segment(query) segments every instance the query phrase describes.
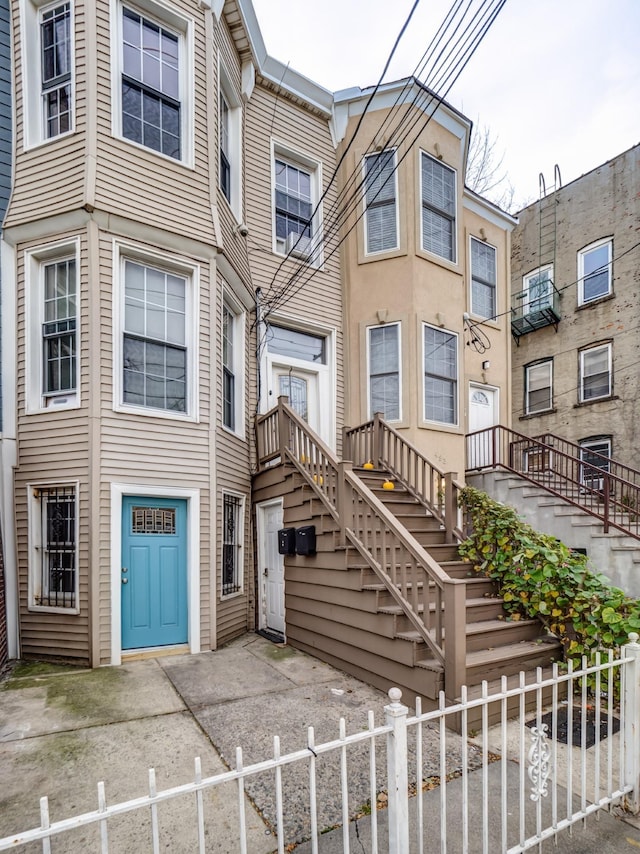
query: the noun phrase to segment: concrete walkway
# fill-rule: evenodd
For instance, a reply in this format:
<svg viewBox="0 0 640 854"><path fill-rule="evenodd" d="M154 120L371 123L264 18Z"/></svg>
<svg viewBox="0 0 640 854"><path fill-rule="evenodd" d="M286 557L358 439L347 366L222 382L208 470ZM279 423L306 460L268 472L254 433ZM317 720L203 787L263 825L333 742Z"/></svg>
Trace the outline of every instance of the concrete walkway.
<svg viewBox="0 0 640 854"><path fill-rule="evenodd" d="M27 666L22 676L0 683L0 838L40 825L39 797L48 795L52 822L97 808L97 782L105 781L107 802L112 804L148 794L148 767L154 767L159 791L194 780L194 757L201 756L203 776L214 775L236 765L236 747L241 744L245 766L273 756L273 735L279 735L281 754L307 747L308 727L314 725L316 744L338 738L338 719L345 718L347 734L367 727L367 711L373 709L377 725L382 723L386 695L308 656L249 634L215 652L130 661L120 667L81 671L65 667L53 674L50 667ZM245 805L251 854L266 854L276 848L274 829L276 821L274 773L247 779ZM238 786L231 784L205 792L207 851L223 854L239 851L237 832ZM308 805L308 769L305 762L283 768L284 826L287 851L309 836ZM160 805L161 849L176 854L197 850L194 796ZM140 810L109 821L109 851L142 854L151 850L149 812ZM339 751L318 762L319 826L328 830L341 822ZM640 831L605 814L598 823L591 821L588 826L603 829L605 841L598 848L582 847L577 834L563 852L640 852ZM365 812L369 794L369 753L365 747L349 750L349 795L351 810ZM99 851L96 826L60 837L53 846L55 853ZM424 727L423 778L439 774L439 737L436 728ZM439 795L436 789L425 796L430 850L439 850ZM356 852L367 851L368 821L364 819L351 825ZM458 736L447 736L447 767L459 768L462 742ZM321 852L342 851L342 832L334 831L321 836ZM378 751L379 789L384 789L384 745ZM459 825L459 799L451 785L453 823ZM384 828L386 811L378 812ZM472 765L477 748L470 747Z"/></svg>

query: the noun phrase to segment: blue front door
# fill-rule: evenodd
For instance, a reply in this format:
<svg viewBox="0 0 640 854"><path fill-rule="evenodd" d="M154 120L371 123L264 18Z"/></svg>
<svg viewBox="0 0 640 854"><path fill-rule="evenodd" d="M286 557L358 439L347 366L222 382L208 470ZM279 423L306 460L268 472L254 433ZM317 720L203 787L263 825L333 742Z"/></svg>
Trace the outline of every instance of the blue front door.
<svg viewBox="0 0 640 854"><path fill-rule="evenodd" d="M187 513L186 500L125 496L122 505L122 560L121 575L122 649L130 649L171 645L186 643L188 638L186 521Z"/></svg>

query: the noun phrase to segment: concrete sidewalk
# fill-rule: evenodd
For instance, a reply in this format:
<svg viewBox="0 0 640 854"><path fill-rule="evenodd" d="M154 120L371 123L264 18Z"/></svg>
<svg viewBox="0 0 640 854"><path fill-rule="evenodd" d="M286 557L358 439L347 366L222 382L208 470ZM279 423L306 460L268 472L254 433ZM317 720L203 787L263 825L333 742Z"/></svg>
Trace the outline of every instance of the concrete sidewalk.
<svg viewBox="0 0 640 854"><path fill-rule="evenodd" d="M58 674L28 666L24 676L0 683L0 838L40 825L39 797L49 795L52 822L97 808L97 782L105 781L107 802L113 804L148 793L148 767L154 767L159 791L194 780L193 757L201 757L204 777L216 774L236 765L236 747L241 744L245 766L273 756L273 735L279 735L281 754L307 748L308 726L314 726L316 744L339 738L338 719L345 718L347 734L366 729L369 708L375 712L376 725L382 723L387 696L311 657L250 634L215 652L130 661L120 667L80 671L63 667ZM274 829L276 822L274 772L247 779L245 806L249 830L248 849L253 854L267 854L276 848ZM205 793L207 851L223 854L239 851L237 834L238 790L232 783ZM292 846L309 837L308 798L308 768L305 762L282 769L285 844ZM196 850L195 799L191 796L159 806L162 849L179 854ZM318 826L328 830L341 822L339 751L318 761ZM150 820L146 809L109 821L109 852L143 852L150 850ZM606 825L606 844L596 849L581 847L576 834L570 847L555 850L571 852L640 850L640 832L608 815L588 823L588 837ZM369 794L369 756L367 747L349 749L349 795L351 812L365 812ZM60 837L52 849L58 853L99 851L97 828L93 827ZM424 727L423 777L438 776L440 742L436 728ZM427 793L430 844L439 838L439 796L437 790ZM447 735L447 768L459 768L462 742L459 736ZM321 851L341 851L342 833L334 831L321 836ZM384 744L377 754L379 790L386 788ZM450 784L450 815L459 826L459 805L454 784ZM367 820L351 824L351 832L366 838ZM470 747L470 759L477 764L478 748ZM383 824L387 816L383 809L378 814Z"/></svg>

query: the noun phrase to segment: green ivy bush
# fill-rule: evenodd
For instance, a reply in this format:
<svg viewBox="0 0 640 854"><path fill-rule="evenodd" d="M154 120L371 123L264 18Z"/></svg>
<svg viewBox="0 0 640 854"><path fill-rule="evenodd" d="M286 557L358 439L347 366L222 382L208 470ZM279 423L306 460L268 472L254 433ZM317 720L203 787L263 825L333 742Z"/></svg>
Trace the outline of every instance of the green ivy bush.
<svg viewBox="0 0 640 854"><path fill-rule="evenodd" d="M514 510L497 502L481 491L468 486L461 491L460 503L468 514L473 534L459 546L462 557L497 582L509 619L538 618L563 645L566 660L573 659L576 666L584 654L591 660L595 652L611 649L615 651L628 640L628 633L640 631L640 600L633 599L587 568L586 556L574 552L554 537L537 532L519 518Z"/></svg>

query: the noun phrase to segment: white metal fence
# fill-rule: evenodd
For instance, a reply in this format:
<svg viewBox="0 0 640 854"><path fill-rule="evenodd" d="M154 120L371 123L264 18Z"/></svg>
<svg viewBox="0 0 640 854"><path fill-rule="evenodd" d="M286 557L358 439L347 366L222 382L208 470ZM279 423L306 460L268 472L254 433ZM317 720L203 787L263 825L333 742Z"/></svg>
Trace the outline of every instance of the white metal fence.
<svg viewBox="0 0 640 854"><path fill-rule="evenodd" d="M615 802L636 813L640 810L640 647L637 634L632 636L617 659L613 655L562 673L556 666L552 677L525 684L524 674L513 688L503 679L500 692L490 694L485 683L480 697L468 699L465 689L458 705L446 706L442 695L439 708L422 714L420 701L411 716L398 689L390 689L384 724L376 726L372 711L362 731L347 735L342 719L337 740L316 745L313 726L308 729L308 748L281 756L279 738L274 738L274 757L245 767L241 748L237 749L235 769L204 778L197 758L193 782L158 791L153 768L149 772L149 794L119 804L108 804L103 783L98 785L96 810L61 821L50 822L47 797L41 799L41 826L0 839L0 850L109 851L113 826L124 814L146 813L148 848L135 844L137 852L168 850L163 834L162 810L180 799L189 801L188 819L194 842L181 850L248 852L246 787L260 775L270 775L274 798L273 831L279 854L291 849L292 840L287 837L287 788L282 781L292 766L304 772L305 785L296 784L296 790L305 789L308 850L314 854L323 850L325 824L319 813L327 796L321 767L325 757L332 757L337 772L329 775L339 797L342 851L352 851L353 814L358 813L357 834L367 836L367 851L397 854L456 851L513 854L526 851ZM237 810L236 842L226 840L224 849L207 837L207 792L233 785ZM368 806L354 802L349 780L355 756L368 783ZM424 747L427 733L438 745L438 773L425 776ZM65 845L65 839L92 825L94 841ZM457 726L466 735L459 751L451 749L452 731ZM482 722L477 733L469 733L469 721L478 711ZM621 687L619 702L612 687L618 675ZM566 718L566 745L558 737Z"/></svg>

